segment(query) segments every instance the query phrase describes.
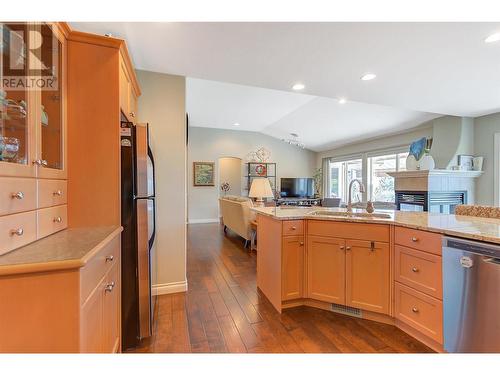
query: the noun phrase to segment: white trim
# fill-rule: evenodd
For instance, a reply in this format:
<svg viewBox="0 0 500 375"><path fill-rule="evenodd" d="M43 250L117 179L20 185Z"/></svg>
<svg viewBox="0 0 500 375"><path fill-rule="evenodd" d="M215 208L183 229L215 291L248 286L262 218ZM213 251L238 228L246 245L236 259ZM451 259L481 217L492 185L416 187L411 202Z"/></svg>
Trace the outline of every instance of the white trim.
<svg viewBox="0 0 500 375"><path fill-rule="evenodd" d="M176 293L183 292L187 291L188 287L186 279L185 281L168 283L161 284L157 284L152 286L152 294L155 295L160 295Z"/></svg>
<svg viewBox="0 0 500 375"><path fill-rule="evenodd" d="M500 167L500 133L495 133L494 136L494 205L498 207L500 204Z"/></svg>
<svg viewBox="0 0 500 375"><path fill-rule="evenodd" d="M388 155L396 154L400 154L409 152L409 145L402 145L404 146L393 147L382 149L375 150L367 152L366 151L366 156L367 158Z"/></svg>
<svg viewBox="0 0 500 375"><path fill-rule="evenodd" d="M212 223L218 223L221 221L217 218L211 218L213 219L208 218L210 219L188 219L188 224L195 224Z"/></svg>

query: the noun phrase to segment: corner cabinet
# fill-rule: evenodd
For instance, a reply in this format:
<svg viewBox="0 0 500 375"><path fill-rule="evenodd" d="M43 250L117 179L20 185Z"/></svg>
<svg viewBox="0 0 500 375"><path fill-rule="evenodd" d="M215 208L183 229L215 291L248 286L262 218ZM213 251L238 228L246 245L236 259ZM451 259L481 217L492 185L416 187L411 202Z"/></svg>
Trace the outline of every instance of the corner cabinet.
<svg viewBox="0 0 500 375"><path fill-rule="evenodd" d="M2 60L8 61L17 54L23 67L16 76L21 81L32 82L32 76L27 68L42 65L40 82L45 82L46 88L41 90L38 85L33 88L19 89L19 87L0 86L0 199L1 203L0 216L0 255L67 227L66 208L67 149L66 142L67 116L66 104L67 60L67 31L63 24L55 23L2 23L3 31L9 34L9 38L18 39L19 52L14 47L2 49ZM0 76L9 77L13 72L4 64ZM30 50L31 54L25 54L25 50Z"/></svg>

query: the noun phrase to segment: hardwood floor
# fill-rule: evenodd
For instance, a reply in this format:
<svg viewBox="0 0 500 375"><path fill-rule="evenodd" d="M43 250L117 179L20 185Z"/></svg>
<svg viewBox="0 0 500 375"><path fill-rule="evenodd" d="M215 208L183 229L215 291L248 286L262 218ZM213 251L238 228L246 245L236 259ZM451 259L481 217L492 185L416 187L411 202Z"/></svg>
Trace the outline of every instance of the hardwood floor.
<svg viewBox="0 0 500 375"><path fill-rule="evenodd" d="M394 326L355 318L308 307L299 307L285 310L280 316L256 287L256 254L243 249L243 240L230 232L226 236L219 224L197 224L188 226L187 264L188 292L161 296L157 305L154 335L134 351L139 352L178 353L223 353L227 352L236 353L254 352L269 353L423 353L433 351Z"/></svg>

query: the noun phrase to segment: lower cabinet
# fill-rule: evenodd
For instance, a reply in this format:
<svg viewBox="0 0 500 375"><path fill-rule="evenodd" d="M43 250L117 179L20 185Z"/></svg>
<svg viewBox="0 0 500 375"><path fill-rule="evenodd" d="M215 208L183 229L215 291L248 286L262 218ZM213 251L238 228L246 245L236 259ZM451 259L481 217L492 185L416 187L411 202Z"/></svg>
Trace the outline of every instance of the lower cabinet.
<svg viewBox="0 0 500 375"><path fill-rule="evenodd" d="M317 236L308 236L307 251L307 297L312 299L339 304L345 304L345 240L341 239Z"/></svg>
<svg viewBox="0 0 500 375"><path fill-rule="evenodd" d="M390 251L389 244L372 241L346 240L346 305L353 307L385 314L389 314L390 300Z"/></svg>
<svg viewBox="0 0 500 375"><path fill-rule="evenodd" d="M336 238L310 235L307 244L307 297L320 301L334 303L376 312L388 314L390 309L390 248L388 243L371 241Z"/></svg>
<svg viewBox="0 0 500 375"><path fill-rule="evenodd" d="M282 281L282 301L303 298L304 280L304 268L305 264L304 260L305 254L304 236L290 236L283 238L282 259L283 278Z"/></svg>

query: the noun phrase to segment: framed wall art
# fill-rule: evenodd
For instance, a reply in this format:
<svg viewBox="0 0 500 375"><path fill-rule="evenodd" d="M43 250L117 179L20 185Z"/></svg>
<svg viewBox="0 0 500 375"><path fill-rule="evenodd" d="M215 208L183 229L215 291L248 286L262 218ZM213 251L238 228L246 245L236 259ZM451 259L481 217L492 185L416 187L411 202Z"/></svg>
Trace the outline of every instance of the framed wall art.
<svg viewBox="0 0 500 375"><path fill-rule="evenodd" d="M193 162L193 186L214 186L214 178L215 162Z"/></svg>

